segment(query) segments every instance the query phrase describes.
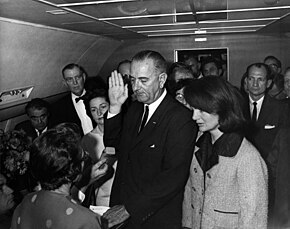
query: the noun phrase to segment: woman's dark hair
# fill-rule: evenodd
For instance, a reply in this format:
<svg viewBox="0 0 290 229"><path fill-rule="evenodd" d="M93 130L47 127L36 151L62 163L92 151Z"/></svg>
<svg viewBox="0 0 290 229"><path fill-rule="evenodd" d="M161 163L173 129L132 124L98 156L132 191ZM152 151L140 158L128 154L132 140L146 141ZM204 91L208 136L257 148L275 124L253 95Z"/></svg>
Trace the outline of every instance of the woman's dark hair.
<svg viewBox="0 0 290 229"><path fill-rule="evenodd" d="M219 128L222 132L227 133L238 131L243 131L246 121L243 111L243 109L245 106L244 100L238 89L231 85L230 83L219 77L212 76L208 76L198 80L193 81L190 85L185 87L184 92L185 98L188 104L194 108L204 111L211 114L217 114L219 117Z"/></svg>
<svg viewBox="0 0 290 229"><path fill-rule="evenodd" d="M47 190L54 190L60 187L64 184L71 184L81 172L82 153L79 142L81 138L79 129L77 125L73 123L63 123L52 129L50 129L45 132L34 141L30 149L30 159L29 161L31 170L34 177L41 185L42 189Z"/></svg>
<svg viewBox="0 0 290 229"><path fill-rule="evenodd" d="M100 89L96 89L89 91L87 91L85 96L84 97L84 102L86 110L87 115L90 117L93 123L93 124L95 128L96 124L91 114L90 107L90 102L92 99L100 97L103 98L109 103L108 92L106 89L98 88Z"/></svg>

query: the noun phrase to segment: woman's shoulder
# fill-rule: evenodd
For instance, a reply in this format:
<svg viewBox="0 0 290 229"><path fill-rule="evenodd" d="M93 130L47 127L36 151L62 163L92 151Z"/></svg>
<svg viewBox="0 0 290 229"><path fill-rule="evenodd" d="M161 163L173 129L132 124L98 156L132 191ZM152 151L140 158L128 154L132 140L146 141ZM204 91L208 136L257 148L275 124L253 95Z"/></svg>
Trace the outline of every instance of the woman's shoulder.
<svg viewBox="0 0 290 229"><path fill-rule="evenodd" d="M244 161L249 164L255 164L257 163L262 164L260 163L265 164L265 163L259 152L256 148L250 141L245 138L243 140L236 156L237 159L241 161ZM252 163L249 163L250 162Z"/></svg>

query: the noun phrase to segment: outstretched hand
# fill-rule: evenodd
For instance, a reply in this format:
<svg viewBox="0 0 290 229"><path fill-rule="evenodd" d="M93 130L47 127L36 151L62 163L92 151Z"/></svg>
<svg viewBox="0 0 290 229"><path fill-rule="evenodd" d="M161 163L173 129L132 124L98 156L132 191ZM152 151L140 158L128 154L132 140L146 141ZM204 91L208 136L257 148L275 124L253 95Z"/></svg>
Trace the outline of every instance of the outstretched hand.
<svg viewBox="0 0 290 229"><path fill-rule="evenodd" d="M128 97L128 84L124 85L123 79L120 73L119 74L116 70L111 73L111 77L109 79L109 90L108 94L109 94L110 105L109 112L113 114L116 114L120 112L122 104L125 102Z"/></svg>

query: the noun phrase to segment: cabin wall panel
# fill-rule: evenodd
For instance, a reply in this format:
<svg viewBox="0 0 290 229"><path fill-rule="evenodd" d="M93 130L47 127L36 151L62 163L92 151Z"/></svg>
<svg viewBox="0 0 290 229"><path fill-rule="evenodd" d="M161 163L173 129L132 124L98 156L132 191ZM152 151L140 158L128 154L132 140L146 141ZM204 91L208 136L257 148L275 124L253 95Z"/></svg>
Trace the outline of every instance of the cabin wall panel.
<svg viewBox="0 0 290 229"><path fill-rule="evenodd" d="M56 29L18 21L0 21L0 93L6 90L19 88L29 86L35 86L28 100L26 101L16 102L10 104L0 105L0 122L24 113L24 107L27 101L36 97L43 98L48 98L53 101L53 96L58 96L68 90L63 83L61 75L61 70L67 63L77 63L84 67L89 76L98 75L99 71L108 57L122 44L121 42L110 38Z"/></svg>
<svg viewBox="0 0 290 229"><path fill-rule="evenodd" d="M285 37L268 36L264 36L256 34L252 35L246 34L240 34L238 35L208 36L208 40L205 42L195 42L193 37L177 37L155 38L139 41L132 41L125 43L116 50L106 62L101 71L102 75L108 75L111 70L116 68L118 62L124 59L131 59L133 55L139 51L147 49L155 50L161 53L167 60L170 63L174 62L174 49L193 49L214 48L229 47L229 79L232 84L238 86L240 85L240 80L248 65L255 62L261 62L268 55L273 55L280 59L282 63L283 70L290 65L289 53L290 49L290 39Z"/></svg>

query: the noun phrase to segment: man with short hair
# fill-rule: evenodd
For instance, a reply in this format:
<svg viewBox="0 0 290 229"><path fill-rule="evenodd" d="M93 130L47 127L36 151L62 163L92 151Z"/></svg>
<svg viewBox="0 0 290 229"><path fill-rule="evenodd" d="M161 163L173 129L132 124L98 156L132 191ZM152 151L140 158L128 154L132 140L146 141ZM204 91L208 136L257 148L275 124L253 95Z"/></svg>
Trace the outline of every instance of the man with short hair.
<svg viewBox="0 0 290 229"><path fill-rule="evenodd" d="M121 108L128 96L128 88L123 82L121 75L114 71L109 79L109 89L110 107L105 119L105 125L104 142L106 146L116 147L118 154L118 164L110 201L111 208L103 216L109 227L119 224L127 220L126 229L157 229L164 228L168 229L181 228L182 205L184 188L188 177L188 173L197 132L197 128L191 117L191 112L168 94L165 88L165 83L167 78L166 69L166 61L158 52L148 50L137 53L133 58L131 68L131 82L137 101L133 102L126 113L121 112Z"/></svg>
<svg viewBox="0 0 290 229"><path fill-rule="evenodd" d="M117 70L122 76L127 75L129 76L130 74L131 61L129 60L125 60L121 61L118 65Z"/></svg>
<svg viewBox="0 0 290 229"><path fill-rule="evenodd" d="M201 68L202 74L204 77L209 76L221 76L223 72L222 67L218 60L210 56L208 57L207 57L202 61Z"/></svg>
<svg viewBox="0 0 290 229"><path fill-rule="evenodd" d="M272 82L270 75L271 73L267 65L263 63L255 63L248 66L246 74L246 82L248 90L249 96L248 117L251 121L250 127L247 134L248 137L258 149L265 161L271 149L273 141L277 133L278 128L289 125L288 116L289 112L288 109L287 104L277 100L271 97L267 94L267 90L270 86Z"/></svg>
<svg viewBox="0 0 290 229"><path fill-rule="evenodd" d="M69 89L70 93L55 103L53 111L54 111L53 118L53 123L58 124L64 122L70 122L75 123L79 126L82 131L83 136L88 133L93 129L93 125L91 120L87 114L84 103L83 98L86 92L84 86L86 78L86 74L82 67L76 64L72 63L65 66L62 70L62 74L64 82L68 89Z"/></svg>
<svg viewBox="0 0 290 229"><path fill-rule="evenodd" d="M32 141L42 133L46 131L49 126L50 128L49 118L50 114L49 103L42 99L38 98L35 98L28 102L25 108L25 111L29 119L18 124L15 127L16 130L23 130L30 139Z"/></svg>
<svg viewBox="0 0 290 229"><path fill-rule="evenodd" d="M281 61L277 58L274 56L268 56L264 59L264 63L269 66L269 68L271 71L272 84L270 88L269 89L268 94L272 97L276 98L277 99L283 99L283 93L284 81L282 73L281 75L282 70Z"/></svg>
<svg viewBox="0 0 290 229"><path fill-rule="evenodd" d="M189 54L191 55L185 55L184 58L184 63L190 67L192 71L195 78L198 79L202 77L202 74L200 70L200 62L199 62L197 57L193 55Z"/></svg>

